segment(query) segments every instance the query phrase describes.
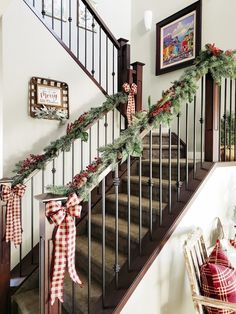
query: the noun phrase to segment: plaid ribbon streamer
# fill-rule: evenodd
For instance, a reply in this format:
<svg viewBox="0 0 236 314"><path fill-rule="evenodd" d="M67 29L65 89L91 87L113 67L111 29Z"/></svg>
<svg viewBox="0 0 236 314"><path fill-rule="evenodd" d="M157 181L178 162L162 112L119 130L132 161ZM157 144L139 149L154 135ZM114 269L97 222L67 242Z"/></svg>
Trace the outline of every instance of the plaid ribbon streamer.
<svg viewBox="0 0 236 314"><path fill-rule="evenodd" d="M15 246L20 245L22 242L22 237L21 214L21 199L23 196L25 192L26 188L26 186L22 184L17 184L15 187L11 188L12 187L6 185L2 185L1 193L1 197L2 201L7 202L6 226L6 242L11 241L13 242Z"/></svg>
<svg viewBox="0 0 236 314"><path fill-rule="evenodd" d="M132 121L132 117L135 113L135 99L134 97L137 93L137 85L134 83L133 82L130 86L128 83L124 83L122 87L126 93L129 93L128 96L127 114L128 124L130 126Z"/></svg>
<svg viewBox="0 0 236 314"><path fill-rule="evenodd" d="M46 216L49 220L50 223L54 223L56 226L56 230L54 238L54 245L53 264L52 279L50 293L50 301L52 306L57 298L63 303L63 288L64 278L67 265L68 267L68 271L71 278L75 283L79 283L81 285L82 283L75 269L75 253L76 231L74 220L74 217L80 217L82 207L78 205L82 200L73 192L68 198L66 203L64 207L59 203L61 202L51 201L46 204Z"/></svg>

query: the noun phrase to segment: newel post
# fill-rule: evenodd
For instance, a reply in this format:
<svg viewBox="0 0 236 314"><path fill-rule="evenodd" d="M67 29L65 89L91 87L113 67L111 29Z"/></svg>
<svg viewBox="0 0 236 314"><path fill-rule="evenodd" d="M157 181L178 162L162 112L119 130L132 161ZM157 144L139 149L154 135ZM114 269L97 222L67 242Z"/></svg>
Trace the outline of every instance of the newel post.
<svg viewBox="0 0 236 314"><path fill-rule="evenodd" d="M215 162L219 160L219 113L220 115L219 108L219 100L220 102L219 93L219 87L214 81L210 73L206 74L205 97L205 161Z"/></svg>
<svg viewBox="0 0 236 314"><path fill-rule="evenodd" d="M118 53L118 90L121 92L123 83L127 82L130 83L130 75L129 71L130 67L130 45L128 44L128 40L124 39L125 38L121 38L117 40L120 44L120 47Z"/></svg>
<svg viewBox="0 0 236 314"><path fill-rule="evenodd" d="M142 111L142 99L143 81L143 68L145 64L140 62L136 62L131 64L133 67L133 82L137 85L137 89L136 102L135 101L136 107L136 112L141 111Z"/></svg>
<svg viewBox="0 0 236 314"><path fill-rule="evenodd" d="M66 197L62 197L56 198L49 194L45 194L37 196L36 195L36 199L39 200L40 204L39 208L40 212L39 220L40 226L40 232L39 255L39 294L40 310L40 314L57 314L61 313L61 304L57 299L52 307L50 304L49 295L51 284L52 258L53 246L53 239L52 241L53 235L54 225L49 223L45 215L46 204L51 200L58 201L63 201L67 199Z"/></svg>
<svg viewBox="0 0 236 314"><path fill-rule="evenodd" d="M6 225L6 203L2 201L0 196L0 237L1 241L0 246L0 313L10 313L10 243L5 241ZM12 180L8 179L4 179L0 180L0 194L2 185L7 185L11 186L12 182Z"/></svg>

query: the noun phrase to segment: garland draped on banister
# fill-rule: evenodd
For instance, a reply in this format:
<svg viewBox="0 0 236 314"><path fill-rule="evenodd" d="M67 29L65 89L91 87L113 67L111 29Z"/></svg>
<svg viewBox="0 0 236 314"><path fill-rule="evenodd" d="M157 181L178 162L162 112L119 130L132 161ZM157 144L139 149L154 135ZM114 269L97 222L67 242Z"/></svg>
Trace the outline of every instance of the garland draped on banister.
<svg viewBox="0 0 236 314"><path fill-rule="evenodd" d="M210 73L217 84L221 85L221 78L236 78L236 50L230 50L224 51L218 48L213 44L207 44L196 59L194 65L186 70L179 80L174 81L170 88L163 92L162 99L152 106L149 103L149 110L146 112L140 112L136 113L129 128L122 132L121 136L112 143L100 149L101 155L101 159L95 159L89 166L74 177L72 181L65 186L48 186L47 189L50 192L61 195L69 195L74 192L83 199L86 199L88 192L92 186L96 184L99 175L110 165L125 161L129 155L135 157L140 157L143 149L140 137L140 132L146 128L152 125L157 128L160 123L169 124L174 115L178 113L182 101L192 102L197 90L197 83L205 74Z"/></svg>

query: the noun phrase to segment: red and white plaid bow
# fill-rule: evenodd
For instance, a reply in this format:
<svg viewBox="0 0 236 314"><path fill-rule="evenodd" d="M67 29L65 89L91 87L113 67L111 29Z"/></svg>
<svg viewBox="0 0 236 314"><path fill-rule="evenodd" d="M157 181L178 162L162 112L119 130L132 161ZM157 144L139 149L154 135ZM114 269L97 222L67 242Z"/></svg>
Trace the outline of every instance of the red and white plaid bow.
<svg viewBox="0 0 236 314"><path fill-rule="evenodd" d="M51 305L53 305L56 298L63 302L63 286L66 267L68 264L68 271L70 276L72 280L76 283L83 284L79 278L75 269L75 253L76 231L74 217L80 217L82 207L78 205L82 200L74 193L69 196L66 203L64 207L59 203L61 202L51 201L46 204L46 216L49 220L50 223L54 223L57 229L56 230L53 241L54 241L54 249L52 278L50 296Z"/></svg>
<svg viewBox="0 0 236 314"><path fill-rule="evenodd" d="M12 187L6 185L2 185L1 193L1 197L2 201L7 202L6 226L6 242L11 241L13 242L15 246L20 245L22 241L22 237L21 214L21 199L25 192L26 186L22 184L17 184L15 187L11 188Z"/></svg>
<svg viewBox="0 0 236 314"><path fill-rule="evenodd" d="M137 93L137 85L134 83L133 82L130 86L128 83L124 83L123 86L124 91L127 93L129 93L128 98L127 113L128 125L130 126L132 121L132 117L135 113L135 99L134 97Z"/></svg>

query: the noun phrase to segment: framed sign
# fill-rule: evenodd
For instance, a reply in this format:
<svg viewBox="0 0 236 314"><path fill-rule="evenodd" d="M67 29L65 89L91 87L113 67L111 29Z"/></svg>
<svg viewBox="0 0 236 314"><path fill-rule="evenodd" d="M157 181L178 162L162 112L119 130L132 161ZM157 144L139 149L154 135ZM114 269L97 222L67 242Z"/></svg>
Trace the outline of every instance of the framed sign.
<svg viewBox="0 0 236 314"><path fill-rule="evenodd" d="M30 81L29 94L30 110L30 114L32 117L39 118L59 120L62 116L67 119L69 118L69 104L68 85L64 82L48 79L36 77L32 77Z"/></svg>
<svg viewBox="0 0 236 314"><path fill-rule="evenodd" d="M173 71L187 66L192 65L201 48L201 1L198 1L171 16L156 24L156 75L158 75Z"/></svg>
<svg viewBox="0 0 236 314"><path fill-rule="evenodd" d="M97 1L93 0L91 0L89 1L89 5L85 6L82 2L78 1L77 20L77 26L83 30L90 31L88 32L96 33L96 25L97 25L96 21L88 8L90 4L92 8L96 8L97 4Z"/></svg>

